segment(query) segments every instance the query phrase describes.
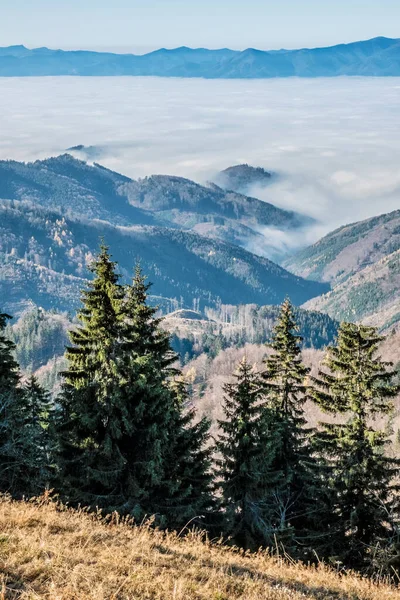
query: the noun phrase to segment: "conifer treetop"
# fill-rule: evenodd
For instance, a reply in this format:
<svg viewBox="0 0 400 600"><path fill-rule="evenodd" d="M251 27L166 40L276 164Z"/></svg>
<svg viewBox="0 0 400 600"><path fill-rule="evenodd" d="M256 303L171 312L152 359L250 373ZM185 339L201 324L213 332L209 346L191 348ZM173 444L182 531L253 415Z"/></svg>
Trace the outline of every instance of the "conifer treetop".
<svg viewBox="0 0 400 600"><path fill-rule="evenodd" d="M125 347L141 354L145 356L151 354L154 360L159 361L158 365L160 369L168 369L177 360L177 356L170 347L170 334L160 326L164 318L156 316L158 308L149 304L148 299L148 292L152 284L147 282L147 278L143 273L140 263L138 262L135 266L132 284L126 288L126 296L123 305L123 313L125 320L125 338L128 340ZM171 368L170 374L173 375L175 371Z"/></svg>
<svg viewBox="0 0 400 600"><path fill-rule="evenodd" d="M70 339L73 345L66 350L66 357L69 362L69 369L62 374L68 383L80 386L92 374L96 372L97 366L101 363L109 370L114 369L114 361L116 346L119 342L122 316L121 305L123 298L123 288L119 283L120 276L116 271L116 263L112 261L108 248L102 241L99 253L89 268L94 275L94 279L90 281L87 289L82 291L82 302L83 306L77 315L80 325L69 333Z"/></svg>
<svg viewBox="0 0 400 600"><path fill-rule="evenodd" d="M393 374L390 368L392 364L382 360L378 353L380 343L384 338L378 334L376 328L358 324L343 322L339 329L337 346L328 348L324 363L329 372L321 371L318 378L311 378L318 389L312 390L312 394L322 408L328 412L341 412L354 411L360 413L373 415L377 413L389 414L393 407L389 399L394 397L399 393L400 386L393 384Z"/></svg>
<svg viewBox="0 0 400 600"><path fill-rule="evenodd" d="M269 345L273 353L264 360L265 369L263 376L266 392L276 396L285 412L297 411L301 404L305 402L306 378L309 373L310 369L303 364L301 352L302 337L297 333L298 327L293 314L293 307L288 297L282 305L278 319L273 332L272 341Z"/></svg>

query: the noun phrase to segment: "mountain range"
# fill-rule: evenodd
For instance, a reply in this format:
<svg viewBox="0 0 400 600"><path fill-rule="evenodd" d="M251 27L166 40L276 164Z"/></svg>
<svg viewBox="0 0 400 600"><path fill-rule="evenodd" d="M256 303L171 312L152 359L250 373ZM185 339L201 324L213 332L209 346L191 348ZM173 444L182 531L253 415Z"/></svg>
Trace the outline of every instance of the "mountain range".
<svg viewBox="0 0 400 600"><path fill-rule="evenodd" d="M400 210L341 227L307 248L302 249L288 258L274 257L280 264L271 260L273 252L265 232L267 227L299 234L314 221L299 213L284 210L243 193L258 186L267 188L275 174L246 164L231 166L215 176L216 183L201 185L188 179L167 175L156 175L136 180L65 154L60 156L30 163L0 160L0 286L1 308L18 315L32 304L61 311L74 311L79 303L80 290L86 286L90 275L86 267L95 254L101 237L109 244L124 281L128 281L138 259L153 283L153 299L165 314L178 309L195 309L203 316L207 307L215 308L221 305L278 304L287 296L308 310L324 312L335 320L362 321L385 330L400 321ZM262 255L249 252L255 239Z"/></svg>
<svg viewBox="0 0 400 600"><path fill-rule="evenodd" d="M264 256L272 258L275 251L261 235L262 228L267 227L297 229L311 224L311 219L301 214L281 209L267 202L238 193L234 190L266 178L266 171L255 169L247 165L238 165L229 169L229 178L223 173L216 176L216 180L223 179L229 189L224 189L212 183L205 186L184 178L165 175L154 175L136 181L107 169L98 164L90 165L67 154L31 163L11 161L0 161L0 199L27 200L38 206L59 210L68 215L82 216L88 219L99 219L115 225L127 226L136 225L151 225L187 230L248 248L257 238L257 247L264 248Z"/></svg>
<svg viewBox="0 0 400 600"><path fill-rule="evenodd" d="M253 254L235 245L177 229L140 225L128 227L114 226L103 221L90 221L75 217L66 218L59 214L27 203L0 201L0 292L3 308L15 312L19 303L29 301L47 308L66 310L77 308L80 290L87 285L87 264L97 251L101 237L109 244L113 255L125 280L131 276L135 262L140 261L144 270L154 283L153 294L174 300L172 305L192 306L195 300L200 307L216 305L220 302L238 304L242 303L273 304L279 303L289 294L296 304L300 304L328 289L329 285L305 280L294 275L267 259Z"/></svg>
<svg viewBox="0 0 400 600"><path fill-rule="evenodd" d="M272 205L211 184L206 187L186 179L168 176L155 176L135 181L96 165L91 166L68 155L31 163L0 161L0 292L2 308L18 314L30 303L59 310L73 310L79 304L79 291L87 285L87 265L96 252L101 237L107 242L125 280L131 277L134 264L138 259L154 284L153 293L166 309L216 306L220 303L242 304L246 303L277 304L288 294L296 305L329 290L329 284L309 281L290 273L267 258L245 250L246 240L257 233L257 228L266 225L297 229L307 224L307 218L295 213L284 211Z"/></svg>
<svg viewBox="0 0 400 600"><path fill-rule="evenodd" d="M370 40L313 49L306 48L294 50L266 51L251 48L241 51L226 49L213 50L202 48L194 49L186 47L171 49L164 48L142 55L126 54L86 51L67 51L44 48L29 49L22 45L0 48L0 76L132 76L189 77L198 77L214 79L225 78L262 78L285 77L382 76L400 76L400 39L378 37Z"/></svg>

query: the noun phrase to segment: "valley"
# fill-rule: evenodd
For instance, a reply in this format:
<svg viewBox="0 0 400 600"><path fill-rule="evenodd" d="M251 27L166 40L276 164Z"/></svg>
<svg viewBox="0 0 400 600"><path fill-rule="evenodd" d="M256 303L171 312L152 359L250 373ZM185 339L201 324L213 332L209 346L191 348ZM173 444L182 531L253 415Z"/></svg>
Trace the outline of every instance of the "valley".
<svg viewBox="0 0 400 600"><path fill-rule="evenodd" d="M400 590L400 182L399 167L400 5L393 0L374 2L263 1L93 0L64 2L3 0L1 5L0 98L0 600L395 600Z"/></svg>
<svg viewBox="0 0 400 600"><path fill-rule="evenodd" d="M275 174L244 164L225 169L214 178L219 184L202 185L181 177L157 175L135 180L107 169L96 163L91 165L68 154L32 163L0 160L0 251L1 255L0 272L4 309L18 315L31 304L63 311L79 306L79 290L88 276L87 265L95 253L100 239L104 238L111 246L125 282L131 277L133 265L139 258L150 279L155 285L152 292L164 313L178 309L205 309L225 304L280 304L287 295L297 305L327 313L336 320L357 320L385 329L396 323L400 314L398 302L399 283L400 214L396 211L339 228L312 245L285 256L286 250L279 250L270 231L300 234L316 224L309 216L279 208L270 203L242 194L255 186L267 190ZM256 246L257 254L248 250Z"/></svg>
<svg viewBox="0 0 400 600"><path fill-rule="evenodd" d="M257 234L257 228L267 225L297 230L311 221L302 215L281 210L267 203L214 186L205 187L185 179L162 176L151 177L137 182L96 165L91 166L68 155L63 156L25 165L10 161L0 163L0 226L1 279L2 293L7 299L4 308L13 313L19 312L24 303L33 303L48 308L66 310L78 306L81 281L88 276L87 265L96 252L101 238L110 245L126 282L131 277L134 264L138 259L155 285L153 291L162 304L183 308L215 306L219 303L239 303L279 304L288 294L297 305L329 289L327 284L308 281L292 274L267 258L253 254L243 247Z"/></svg>

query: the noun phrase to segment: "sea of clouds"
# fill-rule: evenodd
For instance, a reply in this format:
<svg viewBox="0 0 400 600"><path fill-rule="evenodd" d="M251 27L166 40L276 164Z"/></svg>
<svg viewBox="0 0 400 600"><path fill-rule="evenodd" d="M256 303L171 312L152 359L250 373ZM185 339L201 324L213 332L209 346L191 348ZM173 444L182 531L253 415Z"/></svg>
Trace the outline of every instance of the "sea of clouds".
<svg viewBox="0 0 400 600"><path fill-rule="evenodd" d="M296 210L316 218L318 224L297 236L274 230L264 230L270 244L284 249L310 243L339 225L400 208L400 79L388 78L277 79L273 80L220 80L143 78L48 77L0 79L0 159L32 160L62 153L69 147L82 144L91 148L81 156L134 178L160 173L178 175L204 182L213 178L218 171L232 165L244 162L279 173L268 188L251 190L251 194L282 207Z"/></svg>

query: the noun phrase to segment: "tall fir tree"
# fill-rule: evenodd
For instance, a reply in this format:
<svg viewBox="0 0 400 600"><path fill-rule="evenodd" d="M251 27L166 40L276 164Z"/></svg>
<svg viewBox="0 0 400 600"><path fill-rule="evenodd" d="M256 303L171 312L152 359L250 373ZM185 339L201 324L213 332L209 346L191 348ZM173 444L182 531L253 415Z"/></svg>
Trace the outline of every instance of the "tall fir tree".
<svg viewBox="0 0 400 600"><path fill-rule="evenodd" d="M264 394L270 417L269 428L274 432L275 446L273 450L274 457L271 467L276 477L277 485L270 489L268 496L269 519L277 537L285 546L288 551L295 551L296 538L303 548L308 545L315 526L318 485L316 467L309 441L310 431L306 426L306 420L304 414L304 406L306 399L308 368L302 363L301 350L302 338L296 332L298 328L294 318L292 306L288 298L283 302L270 346L272 352L264 361L265 368L262 374Z"/></svg>
<svg viewBox="0 0 400 600"><path fill-rule="evenodd" d="M46 417L40 414L42 407L34 401L30 391L29 384L25 389L21 384L21 377L18 365L13 356L15 348L13 343L5 337L4 330L9 316L5 314L0 314L0 491L9 493L16 498L35 496L43 492L48 480L47 457L45 450L45 435L44 422Z"/></svg>
<svg viewBox="0 0 400 600"><path fill-rule="evenodd" d="M325 363L328 371L320 371L319 376L313 379L311 394L323 410L334 415L338 413L348 418L344 423L323 423L321 432L316 436L316 447L326 464L325 486L329 490L328 501L325 506L325 517L322 521L325 536L321 536L323 553L354 568L364 568L372 559L372 546L385 544L399 525L399 487L395 482L400 473L400 461L385 456L385 449L388 443L387 432L374 430L372 424L374 417L389 415L392 409L391 399L399 392L399 386L393 384L393 374L388 363L383 362L377 352L382 339L375 328L343 322L339 330L337 346L328 348Z"/></svg>
<svg viewBox="0 0 400 600"><path fill-rule="evenodd" d="M263 393L261 377L248 362L245 357L239 365L234 377L235 381L224 386L225 397L224 404L225 419L218 422L221 432L217 443L216 476L221 495L221 507L224 513L226 533L230 535L235 543L251 549L270 544L273 540L266 516L265 499L270 488L276 483L271 472L272 449L275 445L274 434L269 432L266 410L262 401Z"/></svg>
<svg viewBox="0 0 400 600"><path fill-rule="evenodd" d="M4 313L0 313L0 389L2 393L12 392L18 386L20 379L19 367L13 355L15 350L15 344L5 337L5 332L7 321L13 317Z"/></svg>
<svg viewBox="0 0 400 600"><path fill-rule="evenodd" d="M171 393L175 401L174 418L170 427L169 441L164 458L164 474L162 484L154 490L153 502L157 512L163 515L165 524L171 529L181 529L186 526L211 527L214 520L215 503L213 498L212 447L209 441L210 421L205 417L197 421L195 410L188 406L188 400L187 387L182 375L178 374L170 384Z"/></svg>
<svg viewBox="0 0 400 600"><path fill-rule="evenodd" d="M54 405L50 393L41 386L35 376L31 375L24 384L23 389L25 400L23 412L24 420L24 434L29 439L34 450L34 461L36 473L35 480L40 485L39 492L49 487L53 472L54 467L52 463L53 459L53 441L51 433L51 429L52 417L54 413Z"/></svg>
<svg viewBox="0 0 400 600"><path fill-rule="evenodd" d="M122 484L126 467L126 458L121 453L119 445L122 436L134 432L128 409L124 402L123 391L124 381L119 367L121 342L123 288L119 284L119 278L106 246L102 244L98 256L90 268L94 275L93 280L82 294L83 307L78 315L80 326L70 332L72 345L66 351L69 368L63 374L62 392L58 400L58 408L55 418L55 433L57 440L58 477L55 485L65 499L74 504L81 503L88 506L112 509L124 504L125 496Z"/></svg>
<svg viewBox="0 0 400 600"><path fill-rule="evenodd" d="M205 424L191 427L171 383L178 373L173 365L177 357L170 348L169 335L161 327L154 308L147 304L148 285L138 266L131 286L122 287L107 249L104 244L92 268L95 276L89 290L83 293L84 307L78 315L82 325L70 335L74 346L66 350L70 368L64 374L64 382L55 428L59 439L59 481L63 496L72 502L132 515L138 519L155 514L159 524L182 523L182 519L195 516L195 510L208 498L207 457L201 445L207 440ZM191 460L194 466L193 477L200 468L196 458L204 465L204 487L200 489L200 477L197 488L188 482Z"/></svg>
<svg viewBox="0 0 400 600"><path fill-rule="evenodd" d="M13 356L15 348L14 344L6 338L4 332L7 322L12 317L0 312L0 441L0 491L15 493L21 485L18 475L22 466L21 445L22 441L21 437L22 423L20 408L23 398L21 392L18 388L20 379L19 367Z"/></svg>
<svg viewBox="0 0 400 600"><path fill-rule="evenodd" d="M148 291L150 287L139 265L137 264L132 284L128 287L124 308L124 338L126 362L127 391L135 425L135 440L127 446L130 467L138 487L141 509L158 516L158 522L172 527L180 527L210 508L210 453L205 447L208 435L209 423L204 419L196 424L193 420L193 412L185 411L186 391L176 367L177 356L171 349L169 333L161 328L161 319L156 317L157 308L148 305Z"/></svg>

